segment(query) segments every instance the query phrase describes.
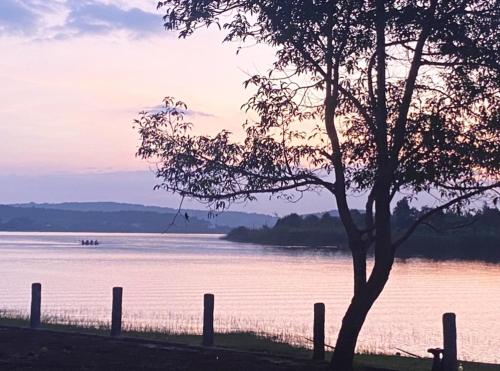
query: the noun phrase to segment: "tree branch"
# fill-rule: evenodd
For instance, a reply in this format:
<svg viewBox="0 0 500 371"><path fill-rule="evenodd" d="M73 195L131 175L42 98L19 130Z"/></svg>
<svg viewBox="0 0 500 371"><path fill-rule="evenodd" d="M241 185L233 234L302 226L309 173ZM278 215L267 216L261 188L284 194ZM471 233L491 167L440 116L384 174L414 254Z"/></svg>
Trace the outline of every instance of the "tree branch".
<svg viewBox="0 0 500 371"><path fill-rule="evenodd" d="M232 199L236 198L236 197L245 195L248 196L252 194L275 193L294 189L300 187L314 185L310 182L305 181L290 185L286 185L278 187L262 189L243 189L239 191L236 191L223 194L210 194L193 192L184 190L179 188L167 187L167 189L175 192L179 192L182 196L186 196L196 198L201 200L214 201Z"/></svg>
<svg viewBox="0 0 500 371"><path fill-rule="evenodd" d="M396 169L398 161L398 155L403 145L406 132L406 122L413 95L420 66L421 66L423 49L429 33L432 23L428 18L423 27L415 47L413 58L407 78L398 116L396 122L394 129L394 136L392 149L390 158L391 164L391 172ZM437 0L433 0L428 11L429 18L432 16L437 5Z"/></svg>

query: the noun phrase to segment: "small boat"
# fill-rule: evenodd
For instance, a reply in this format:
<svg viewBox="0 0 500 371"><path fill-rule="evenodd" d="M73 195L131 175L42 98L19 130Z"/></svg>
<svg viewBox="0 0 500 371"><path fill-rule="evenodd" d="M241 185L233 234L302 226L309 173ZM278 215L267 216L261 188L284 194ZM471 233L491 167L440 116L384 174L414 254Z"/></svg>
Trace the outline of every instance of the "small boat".
<svg viewBox="0 0 500 371"><path fill-rule="evenodd" d="M89 246L87 245L95 246L99 245L99 244L98 240L81 240L81 245L84 246Z"/></svg>

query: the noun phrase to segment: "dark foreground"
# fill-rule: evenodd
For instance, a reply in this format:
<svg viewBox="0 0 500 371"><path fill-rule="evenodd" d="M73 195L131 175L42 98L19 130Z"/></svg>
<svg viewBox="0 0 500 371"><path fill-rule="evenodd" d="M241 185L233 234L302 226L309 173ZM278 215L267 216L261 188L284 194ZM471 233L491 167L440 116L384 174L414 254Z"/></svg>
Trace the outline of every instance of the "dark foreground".
<svg viewBox="0 0 500 371"><path fill-rule="evenodd" d="M214 370L221 371L248 370L265 371L296 370L311 371L328 369L328 363L316 363L312 361L218 348L206 348L162 342L127 338L119 339L104 336L10 327L0 327L0 370L117 370Z"/></svg>
<svg viewBox="0 0 500 371"><path fill-rule="evenodd" d="M160 335L153 333L129 333L135 337L114 338L100 334L66 331L71 327L61 325L59 329L33 330L15 325L0 325L0 370L153 370L240 371L277 371L286 370L297 371L301 370L313 371L328 370L328 363L310 361L310 351L302 348L294 348L287 345L260 338L250 334L219 335L218 342L232 348L258 349L259 344L265 346L259 352L224 348L205 348L187 344L200 343L199 335L173 335L172 338L187 343L183 344L143 337ZM431 359L420 359L397 356L371 355L356 355L355 371L381 371L385 370L410 371L429 371L431 367ZM464 369L468 371L500 371L500 365L464 362ZM0 317L0 321L9 321ZM78 331L88 330L74 328Z"/></svg>

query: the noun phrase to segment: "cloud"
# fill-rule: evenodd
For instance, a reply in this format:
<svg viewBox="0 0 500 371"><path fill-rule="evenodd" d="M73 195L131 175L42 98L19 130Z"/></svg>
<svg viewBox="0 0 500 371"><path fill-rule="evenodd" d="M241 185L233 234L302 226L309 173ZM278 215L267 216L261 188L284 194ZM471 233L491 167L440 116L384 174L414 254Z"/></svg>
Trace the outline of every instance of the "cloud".
<svg viewBox="0 0 500 371"><path fill-rule="evenodd" d="M0 35L29 37L43 39L63 39L88 35L105 35L117 32L124 32L133 37L145 37L163 32L161 15L135 7L128 8L107 2L107 4L99 0L0 0Z"/></svg>
<svg viewBox="0 0 500 371"><path fill-rule="evenodd" d="M2 0L0 3L0 34L14 34L14 35L30 33L36 31L39 16L34 8L31 7L23 2L15 0Z"/></svg>
<svg viewBox="0 0 500 371"><path fill-rule="evenodd" d="M62 32L72 33L72 35L93 34L107 34L116 31L124 30L132 33L136 36L144 36L162 31L162 23L160 15L144 11L138 8L124 9L112 4L106 4L91 0L84 1L78 0L68 1L70 5L70 11L65 24L62 28Z"/></svg>

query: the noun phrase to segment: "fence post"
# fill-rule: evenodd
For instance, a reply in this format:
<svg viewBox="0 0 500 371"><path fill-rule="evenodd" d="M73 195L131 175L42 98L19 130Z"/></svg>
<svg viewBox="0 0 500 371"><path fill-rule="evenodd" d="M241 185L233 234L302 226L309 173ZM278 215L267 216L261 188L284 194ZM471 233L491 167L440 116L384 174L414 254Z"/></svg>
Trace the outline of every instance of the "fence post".
<svg viewBox="0 0 500 371"><path fill-rule="evenodd" d="M114 287L112 291L113 291L112 312L111 336L121 336L122 309L122 300L123 288L119 287Z"/></svg>
<svg viewBox="0 0 500 371"><path fill-rule="evenodd" d="M41 283L33 283L31 291L31 302L30 325L31 328L36 328L40 327L41 321Z"/></svg>
<svg viewBox="0 0 500 371"><path fill-rule="evenodd" d="M458 371L457 352L457 340L456 319L456 315L453 313L444 313L443 316L443 349L443 359L442 363L443 367L443 371Z"/></svg>
<svg viewBox="0 0 500 371"><path fill-rule="evenodd" d="M202 344L205 346L212 346L214 343L214 295L212 294L204 294L204 303L203 326L203 340Z"/></svg>
<svg viewBox="0 0 500 371"><path fill-rule="evenodd" d="M314 316L313 339L313 360L325 360L325 307L324 303L314 303Z"/></svg>

